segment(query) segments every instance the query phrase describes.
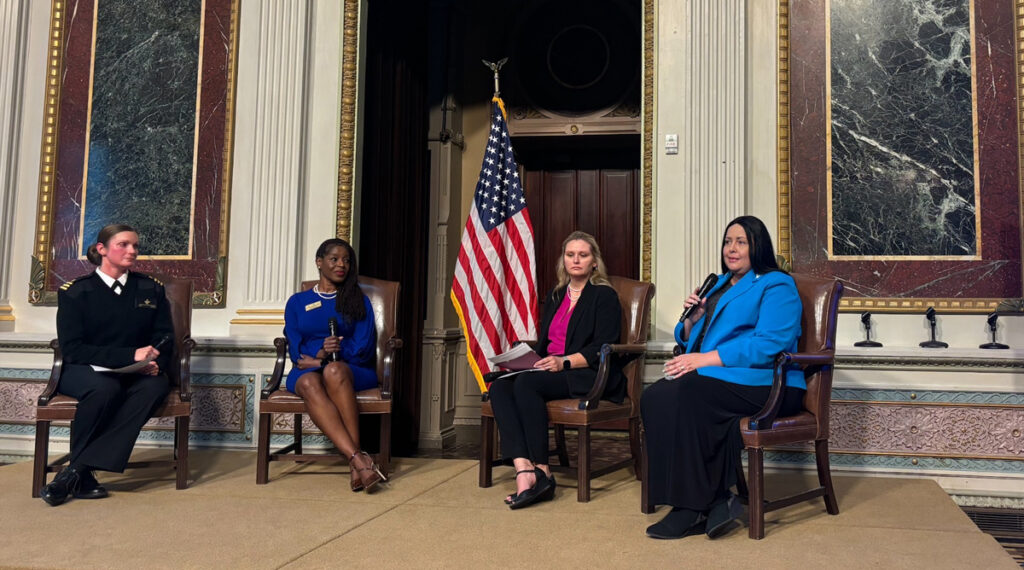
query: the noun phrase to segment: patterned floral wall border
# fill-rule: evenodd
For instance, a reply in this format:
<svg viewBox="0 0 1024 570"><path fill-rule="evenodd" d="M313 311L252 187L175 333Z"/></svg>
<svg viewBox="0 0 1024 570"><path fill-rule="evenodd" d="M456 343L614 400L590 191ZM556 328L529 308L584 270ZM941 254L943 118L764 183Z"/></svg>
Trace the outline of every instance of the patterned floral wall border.
<svg viewBox="0 0 1024 570"><path fill-rule="evenodd" d="M251 375L221 374L193 374L192 384L194 389L193 412L189 441L199 443L250 443L253 436L255 401L255 377ZM35 435L34 412L35 400L49 376L49 370L31 369L0 368L0 435ZM173 424L154 420L144 428L139 440L146 442L171 442L173 437ZM51 428L51 436L57 438L69 438L69 430L67 426L56 425Z"/></svg>

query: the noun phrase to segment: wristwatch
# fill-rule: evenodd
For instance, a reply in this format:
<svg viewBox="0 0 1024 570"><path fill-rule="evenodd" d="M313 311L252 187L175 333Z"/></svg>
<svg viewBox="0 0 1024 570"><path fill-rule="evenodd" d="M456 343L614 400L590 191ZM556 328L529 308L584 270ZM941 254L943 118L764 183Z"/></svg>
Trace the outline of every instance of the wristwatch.
<svg viewBox="0 0 1024 570"><path fill-rule="evenodd" d="M572 368L572 364L570 359L566 357L563 361L563 370L569 370Z"/></svg>

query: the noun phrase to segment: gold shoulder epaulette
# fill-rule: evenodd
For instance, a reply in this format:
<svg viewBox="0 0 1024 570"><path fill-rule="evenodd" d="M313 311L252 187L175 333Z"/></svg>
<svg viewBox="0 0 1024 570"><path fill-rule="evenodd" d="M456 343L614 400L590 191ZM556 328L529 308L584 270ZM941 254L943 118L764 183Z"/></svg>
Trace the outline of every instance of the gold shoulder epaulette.
<svg viewBox="0 0 1024 570"><path fill-rule="evenodd" d="M81 276L66 282L62 285L61 284L60 290L66 291L67 290L75 283L80 280L86 277L88 277L88 275L86 276Z"/></svg>

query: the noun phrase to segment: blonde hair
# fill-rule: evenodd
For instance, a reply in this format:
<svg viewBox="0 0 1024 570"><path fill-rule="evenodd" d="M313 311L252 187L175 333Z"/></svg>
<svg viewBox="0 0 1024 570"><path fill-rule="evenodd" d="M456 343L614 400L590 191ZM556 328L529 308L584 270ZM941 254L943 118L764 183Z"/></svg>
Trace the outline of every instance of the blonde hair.
<svg viewBox="0 0 1024 570"><path fill-rule="evenodd" d="M561 254L556 266L556 276L558 281L556 287L558 289L565 287L568 283L570 279L568 274L565 269L564 260L565 251L568 244L573 241L580 240L586 242L590 247L596 266L592 271L589 280L591 284L598 285L611 285L607 275L607 270L601 254L600 249L594 237L586 232L578 231L574 231L564 240L561 249Z"/></svg>

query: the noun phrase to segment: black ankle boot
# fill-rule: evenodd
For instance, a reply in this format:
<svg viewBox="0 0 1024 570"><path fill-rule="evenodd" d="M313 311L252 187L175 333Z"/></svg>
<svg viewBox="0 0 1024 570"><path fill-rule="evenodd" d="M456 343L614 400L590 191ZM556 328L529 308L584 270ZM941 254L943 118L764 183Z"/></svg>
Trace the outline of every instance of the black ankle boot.
<svg viewBox="0 0 1024 570"><path fill-rule="evenodd" d="M649 537L660 539L677 539L704 532L706 519L703 514L692 510L681 508L672 508L661 521L647 528L646 533Z"/></svg>

